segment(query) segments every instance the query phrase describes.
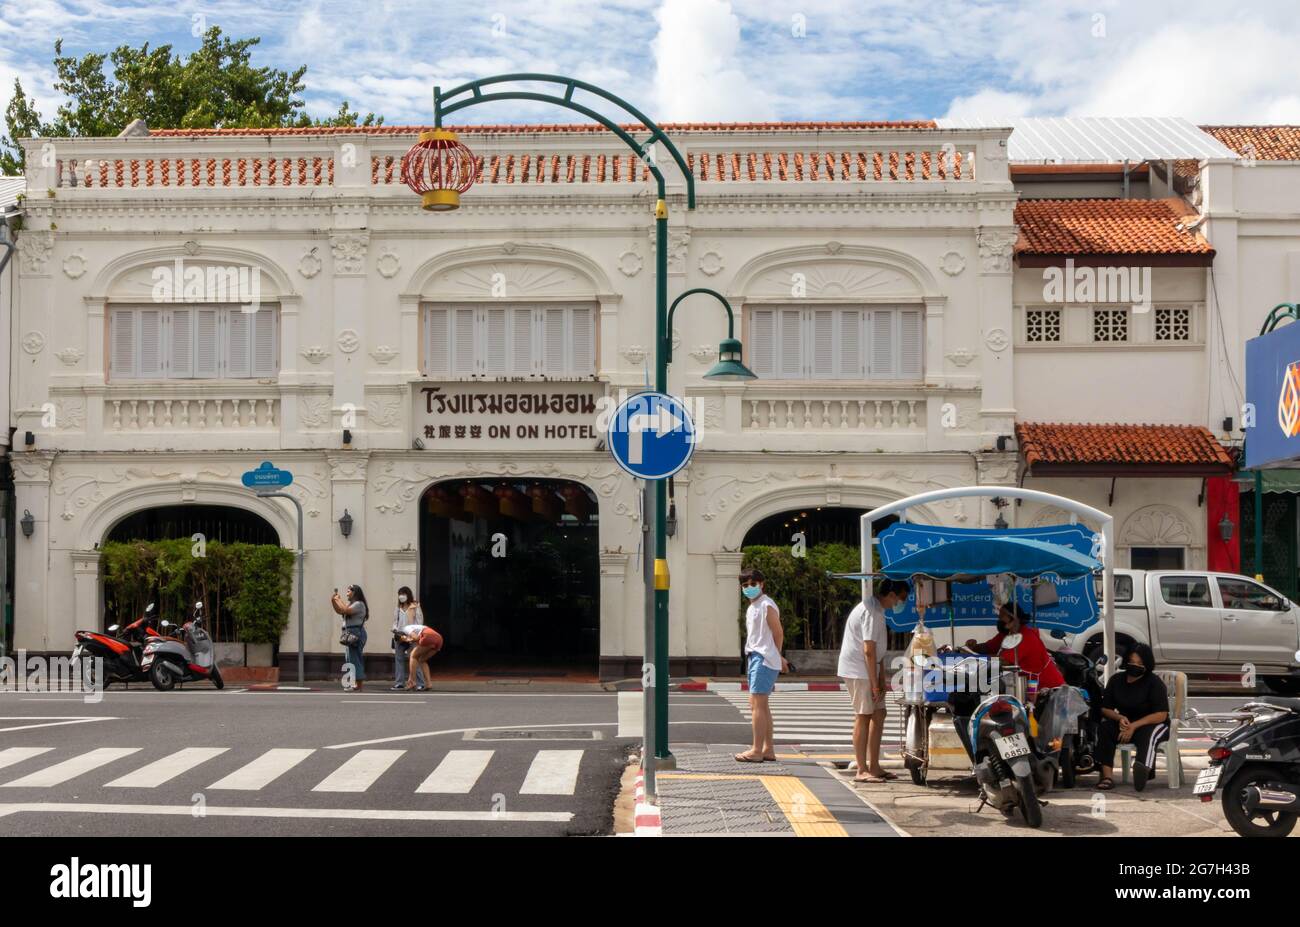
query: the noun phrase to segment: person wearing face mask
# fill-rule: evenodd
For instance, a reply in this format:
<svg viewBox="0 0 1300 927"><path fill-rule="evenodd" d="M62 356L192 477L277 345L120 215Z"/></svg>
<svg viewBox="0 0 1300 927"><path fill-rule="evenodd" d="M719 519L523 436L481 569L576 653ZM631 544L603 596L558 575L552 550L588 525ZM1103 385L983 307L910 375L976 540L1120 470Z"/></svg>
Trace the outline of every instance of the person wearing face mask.
<svg viewBox="0 0 1300 927"><path fill-rule="evenodd" d="M1148 645L1139 643L1132 646L1123 667L1124 672L1113 675L1106 685L1102 706L1102 719L1098 737L1097 758L1103 768L1097 789L1105 791L1113 788L1113 766L1114 754L1118 744L1131 743L1135 745L1134 788L1141 792L1153 774L1157 747L1169 737L1168 712L1168 693L1163 681L1156 675L1154 655Z"/></svg>
<svg viewBox="0 0 1300 927"><path fill-rule="evenodd" d="M982 644L977 644L973 638L966 641L966 648L982 654L998 654L1001 664L1018 666L1023 673L1037 677L1038 683L1037 689L1040 696L1046 690L1064 685L1064 678L1042 640L1037 628L1028 625L1026 612L1015 602L1009 602L1000 608L998 619L998 634ZM1007 636L1019 634L1021 639L1014 648L1003 648L1002 643Z"/></svg>
<svg viewBox="0 0 1300 927"><path fill-rule="evenodd" d="M886 716L885 690L886 686L885 662L887 641L886 612L900 612L910 593L910 585L906 581L885 579L874 582L872 595L854 607L846 622L838 664L838 675L844 680L854 712L853 743L857 769L855 782L879 784L898 777L885 769L880 764L881 743Z"/></svg>
<svg viewBox="0 0 1300 927"><path fill-rule="evenodd" d="M765 592L765 577L759 569L745 569L740 575L741 592L749 604L746 613L746 636L745 651L749 686L753 742L751 749L734 755L736 761L757 763L776 760L773 721L768 701L780 672L789 667L782 655L783 635L778 606Z"/></svg>
<svg viewBox="0 0 1300 927"><path fill-rule="evenodd" d="M408 663L412 645L404 629L412 625L424 625L424 618L420 604L416 601L410 588L405 586L398 589L398 601L392 629L395 664L395 683L390 689L395 690L405 690L409 671ZM416 689L422 692L425 688L426 678L423 665L421 665L416 679Z"/></svg>

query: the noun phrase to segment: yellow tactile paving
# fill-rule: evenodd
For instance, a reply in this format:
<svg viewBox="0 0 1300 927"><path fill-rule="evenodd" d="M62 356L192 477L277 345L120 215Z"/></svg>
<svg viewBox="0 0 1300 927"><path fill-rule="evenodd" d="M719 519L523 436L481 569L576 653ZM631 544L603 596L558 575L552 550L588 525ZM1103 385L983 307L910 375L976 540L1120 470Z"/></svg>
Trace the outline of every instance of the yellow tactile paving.
<svg viewBox="0 0 1300 927"><path fill-rule="evenodd" d="M792 776L778 776L712 773L679 773L663 772L658 774L657 778L722 781L757 780L761 782L775 801L797 836L804 837L848 837L847 832L814 794L799 780Z"/></svg>

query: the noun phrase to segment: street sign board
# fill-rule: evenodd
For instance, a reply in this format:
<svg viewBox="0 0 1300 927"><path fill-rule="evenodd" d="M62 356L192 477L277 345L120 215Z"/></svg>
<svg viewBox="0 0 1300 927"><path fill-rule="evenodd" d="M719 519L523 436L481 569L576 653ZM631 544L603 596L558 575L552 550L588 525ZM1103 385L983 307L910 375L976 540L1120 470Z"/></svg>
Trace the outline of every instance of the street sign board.
<svg viewBox="0 0 1300 927"><path fill-rule="evenodd" d="M1245 433L1246 468L1251 469L1273 466L1284 466L1300 458L1300 323L1292 323L1246 341L1246 389L1247 411L1242 423Z"/></svg>
<svg viewBox="0 0 1300 927"><path fill-rule="evenodd" d="M293 475L290 471L278 469L269 461L264 461L257 468L245 472L241 478L243 485L252 489L270 489L287 487L293 483Z"/></svg>
<svg viewBox="0 0 1300 927"><path fill-rule="evenodd" d="M665 479L686 466L693 452L696 440L696 432L690 416L683 403L669 395L657 392L646 392L631 396L615 410L610 420L608 446L616 463L635 477L650 480Z"/></svg>

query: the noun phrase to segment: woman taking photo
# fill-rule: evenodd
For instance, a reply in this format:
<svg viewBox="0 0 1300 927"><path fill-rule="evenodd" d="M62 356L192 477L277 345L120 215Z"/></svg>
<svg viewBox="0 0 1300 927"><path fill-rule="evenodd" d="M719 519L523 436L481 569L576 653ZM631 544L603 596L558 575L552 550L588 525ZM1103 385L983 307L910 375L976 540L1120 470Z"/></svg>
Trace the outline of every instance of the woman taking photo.
<svg viewBox="0 0 1300 927"><path fill-rule="evenodd" d="M343 686L346 691L361 691L365 677L363 652L367 637L364 624L368 617L368 607L362 588L354 584L346 588L344 597L335 590L331 600L332 607L343 619L343 627L340 642L344 644L345 650L344 664L352 666L352 684L348 684L348 674L345 673Z"/></svg>
<svg viewBox="0 0 1300 927"><path fill-rule="evenodd" d="M398 590L398 600L393 625L393 648L395 652L395 683L390 689L401 690L406 688L409 670L408 663L412 645L403 630L409 626L424 624L424 617L419 602L415 600L411 588L404 586ZM416 679L416 689L421 692L425 689L427 678L424 666L420 666Z"/></svg>

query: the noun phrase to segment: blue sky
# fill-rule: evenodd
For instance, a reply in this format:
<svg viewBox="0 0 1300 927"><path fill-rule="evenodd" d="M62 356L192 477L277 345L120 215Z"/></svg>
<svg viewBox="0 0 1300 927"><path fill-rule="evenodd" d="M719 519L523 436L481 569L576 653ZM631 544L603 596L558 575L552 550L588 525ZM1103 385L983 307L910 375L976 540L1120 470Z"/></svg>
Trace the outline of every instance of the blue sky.
<svg viewBox="0 0 1300 927"><path fill-rule="evenodd" d="M390 124L428 122L431 87L496 73L527 71L570 74L620 93L660 121L774 119L906 119L952 115L990 119L1018 115L1181 115L1200 122L1300 122L1300 91L1289 73L1300 38L1293 2L1200 0L1053 0L1046 2L915 0L519 0L392 2L267 2L157 3L140 0L0 0L0 106L6 104L16 75L49 118L58 102L51 66L56 37L75 55L147 42L191 50L203 28L216 24L232 37L262 36L254 62L289 69L305 63L308 111L325 116L347 98L355 110L380 112ZM566 112L527 104L500 104L467 111L463 122L573 121Z"/></svg>

